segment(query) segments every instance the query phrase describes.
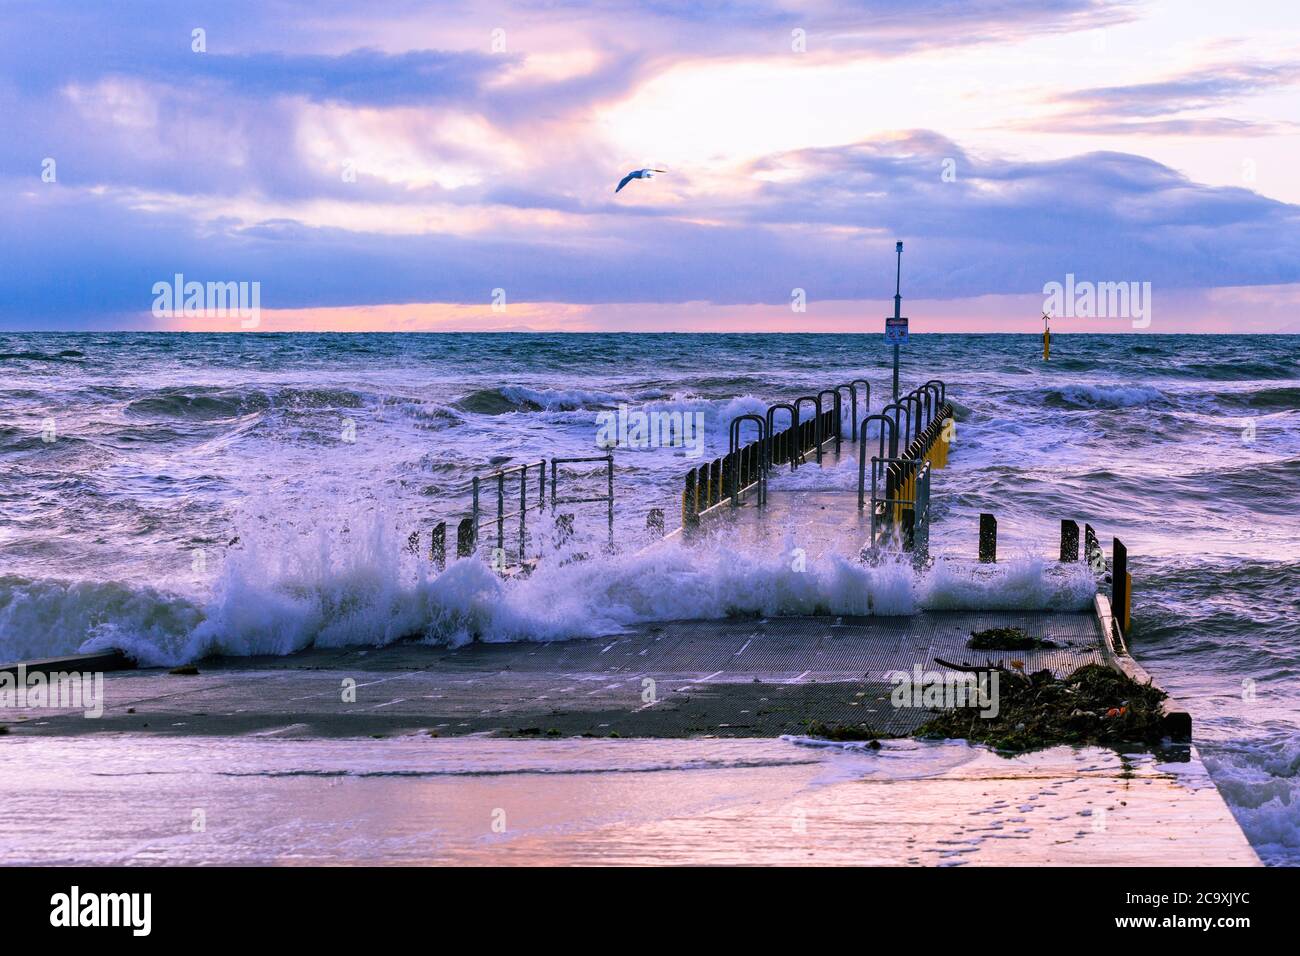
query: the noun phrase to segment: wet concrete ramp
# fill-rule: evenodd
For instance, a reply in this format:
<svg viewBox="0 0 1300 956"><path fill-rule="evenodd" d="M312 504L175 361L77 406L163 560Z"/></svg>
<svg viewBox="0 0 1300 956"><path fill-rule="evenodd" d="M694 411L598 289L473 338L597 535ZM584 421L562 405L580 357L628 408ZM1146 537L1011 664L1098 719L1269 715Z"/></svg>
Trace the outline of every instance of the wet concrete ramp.
<svg viewBox="0 0 1300 956"><path fill-rule="evenodd" d="M806 733L809 723L865 725L882 734L908 734L933 714L927 707L894 706L892 672L944 671L935 659L974 665L1019 659L1028 671L1049 668L1059 676L1103 659L1100 628L1092 613L937 612L905 617L815 617L666 622L602 639L539 643L473 644L457 649L408 644L379 648L318 649L283 658L223 659L201 662L198 675L183 676L155 670L106 674L104 717L89 721L78 713L18 712L15 732L65 734L135 731L169 734L265 734L330 737L428 732L446 736L485 732L512 736L765 737ZM964 646L972 631L1011 625L1060 645L1055 649L1018 652L972 651Z"/></svg>

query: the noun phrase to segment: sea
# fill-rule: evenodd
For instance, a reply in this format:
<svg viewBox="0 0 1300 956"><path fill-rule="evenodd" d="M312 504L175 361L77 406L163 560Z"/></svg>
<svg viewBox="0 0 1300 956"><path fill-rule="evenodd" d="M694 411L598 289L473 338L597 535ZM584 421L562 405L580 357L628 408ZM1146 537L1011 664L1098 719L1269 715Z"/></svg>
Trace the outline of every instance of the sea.
<svg viewBox="0 0 1300 956"><path fill-rule="evenodd" d="M1203 761L1259 855L1269 864L1300 864L1300 336L1055 335L1049 363L1037 335L913 335L901 351L901 388L941 379L957 412L949 467L934 476L931 535L936 563L879 589L872 568L792 567L779 541L768 551L661 549L646 553L648 514L659 508L669 532L678 524L684 472L726 452L733 418L860 379L870 383L870 412L890 399L893 357L878 334L316 334L0 333L0 660L10 661L114 647L149 665L175 665L213 654L287 654L312 645L560 640L608 634L638 622L741 614L912 613L929 608L988 606L1031 609L1085 605L1091 594L1051 573L1062 518L1092 524L1108 553L1114 537L1126 544L1134 583L1131 649L1162 685L1191 708ZM525 472L526 550L543 556L532 576L495 574L487 548L468 561L455 559L455 528L471 511L474 477L479 477L485 544L496 540L497 471L552 458L603 458L614 461L614 548L604 500L568 504L574 537L560 536L535 471ZM610 421L654 413L703 427L693 443L627 440L609 449ZM974 556L980 512L998 516L1001 575L989 589L952 570L952 558ZM856 488L858 463L849 456L773 477L772 488ZM565 464L557 476L560 497L605 497L609 484L604 460ZM506 551L518 550L519 472L501 480ZM445 521L450 557L442 573L430 558L430 534ZM576 547L588 560L547 560L546 554Z"/></svg>

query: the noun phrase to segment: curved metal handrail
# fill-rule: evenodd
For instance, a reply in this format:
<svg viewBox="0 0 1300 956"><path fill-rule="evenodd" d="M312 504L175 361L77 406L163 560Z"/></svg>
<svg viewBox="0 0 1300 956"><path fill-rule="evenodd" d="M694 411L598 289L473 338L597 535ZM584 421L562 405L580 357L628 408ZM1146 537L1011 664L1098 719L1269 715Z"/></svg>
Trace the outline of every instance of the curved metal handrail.
<svg viewBox="0 0 1300 956"><path fill-rule="evenodd" d="M942 402L940 398L940 390L937 384L928 382L922 387L928 399L927 404L928 406L927 411L929 419L927 422L928 427L938 415L942 406Z"/></svg>
<svg viewBox="0 0 1300 956"><path fill-rule="evenodd" d="M924 386L918 386L908 395L918 404L915 419L915 432L917 436L923 436L931 418L932 396L929 390Z"/></svg>
<svg viewBox="0 0 1300 956"><path fill-rule="evenodd" d="M840 453L841 447L842 401L842 397L837 388L829 388L821 390L818 394L819 408L821 396L830 395L835 399L833 427L836 455ZM819 461L820 459L820 446L819 448Z"/></svg>
<svg viewBox="0 0 1300 956"><path fill-rule="evenodd" d="M909 448L915 435L919 435L921 428L920 420L922 408L922 401L915 392L904 395L900 399L900 405L906 404L907 408L907 427L905 431L905 440L902 446L905 450ZM913 414L913 406L915 406L915 414Z"/></svg>
<svg viewBox="0 0 1300 956"><path fill-rule="evenodd" d="M821 446L822 440L821 417L822 410L820 396L800 396L793 401L797 410L806 401L812 403L815 409L814 422L815 444L818 464L821 460ZM803 456L803 449L800 447L800 455Z"/></svg>
<svg viewBox="0 0 1300 956"><path fill-rule="evenodd" d="M841 393L841 404L843 407L843 391L847 390L849 394L850 414L850 419L851 431L856 421L856 411L855 390L852 385L846 383L838 385L834 387L837 392Z"/></svg>
<svg viewBox="0 0 1300 956"><path fill-rule="evenodd" d="M897 424L882 413L865 417L860 424L859 466L858 509L862 509L864 505L867 439L867 423L873 420L881 421L879 434L877 459L886 460L884 439L885 425L889 425L891 443L890 448L897 448ZM873 460L873 470L872 474L873 492L874 497L876 474L876 467ZM891 453L890 458L895 457Z"/></svg>
<svg viewBox="0 0 1300 956"><path fill-rule="evenodd" d="M898 457L898 440L901 429L902 417L908 414L908 410L900 403L895 402L885 405L879 414L885 416L892 409L896 410L892 424L890 453L889 457L894 458Z"/></svg>
<svg viewBox="0 0 1300 956"><path fill-rule="evenodd" d="M857 397L857 391L856 387L859 383L865 386L864 403L864 411L869 413L870 407L870 382L864 379L855 379L850 381L849 386L851 392L853 421L852 422L852 438L855 442L858 438Z"/></svg>
<svg viewBox="0 0 1300 956"><path fill-rule="evenodd" d="M766 418L767 435L766 450L767 461L769 466L773 463L773 452L775 435L774 424L775 412L783 409L789 412L790 418L790 428L795 429L798 423L798 409L790 403L774 403L767 409ZM790 458L791 472L796 469L796 454L792 451Z"/></svg>
<svg viewBox="0 0 1300 956"><path fill-rule="evenodd" d="M760 449L758 468L758 503L760 507L766 504L766 476L767 466L763 452L766 446L767 433L764 418L756 414L743 414L732 419L730 426L729 455L734 454L738 449L740 430L744 422L750 421L758 425ZM731 498L733 507L738 506L739 486L739 471L734 462L731 471Z"/></svg>
<svg viewBox="0 0 1300 956"><path fill-rule="evenodd" d="M932 380L925 382L926 386L938 386L940 390L939 399L941 406L946 403L946 384L941 380Z"/></svg>

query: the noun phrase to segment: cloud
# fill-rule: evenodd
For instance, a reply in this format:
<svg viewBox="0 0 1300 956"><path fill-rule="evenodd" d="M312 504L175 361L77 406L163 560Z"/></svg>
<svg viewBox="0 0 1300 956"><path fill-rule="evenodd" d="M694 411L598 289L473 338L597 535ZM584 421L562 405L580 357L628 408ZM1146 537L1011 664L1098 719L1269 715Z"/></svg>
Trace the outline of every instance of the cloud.
<svg viewBox="0 0 1300 956"><path fill-rule="evenodd" d="M8 276L0 288L0 325L16 327L147 321L152 284L180 272L204 281L261 281L264 308L305 310L438 301L480 307L500 287L511 300L596 306L629 303L780 306L797 286L815 300L889 299L894 238L906 239L907 288L933 299L1033 293L1070 271L1084 279L1152 281L1160 289L1300 283L1298 208L1245 190L1205 186L1154 160L1115 149L1034 162L967 149L943 129L883 132L866 141L779 152L770 144L674 171L648 188L611 196L626 157L600 106L624 99L656 75L699 60L789 61L791 29L807 29L810 57L874 65L913 51L1015 40L1125 21L1136 8L1091 0L878 2L577 2L392 3L373 7L332 0L297 9L275 4L138 4L107 18L98 4L71 0L59 5L16 3L0 41L0 110L13 134L0 139L0 246ZM1064 93L1055 100L1057 130L1162 131L1190 136L1255 133L1268 121L1198 115L1295 79L1283 63ZM190 29L206 26L210 53L189 53ZM38 178L44 157L58 159L58 182ZM490 53L489 33L504 28L508 52ZM718 115L719 130L742 120Z"/></svg>
<svg viewBox="0 0 1300 956"><path fill-rule="evenodd" d="M1207 187L1144 157L1103 151L1055 161L1027 162L972 155L937 133L918 131L888 142L786 153L754 164L753 176L781 174L744 203L699 202L690 209L691 219L669 215L633 219L592 211L575 215L561 238L544 229L490 228L472 236L443 233L401 235L309 226L294 220L197 225L184 213L140 210L109 196L77 193L16 199L0 233L15 278L0 294L0 322L20 326L94 312L145 313L152 283L180 272L203 281L261 281L263 307L289 309L404 302L488 302L493 288L505 288L510 300L585 303L646 302L781 303L798 287L819 299L887 299L892 292L892 239L907 239L907 290L932 299L1033 292L1068 273L1095 281L1151 281L1156 290L1300 282L1300 209L1241 189ZM943 178L945 160L953 160L954 181Z"/></svg>
<svg viewBox="0 0 1300 956"><path fill-rule="evenodd" d="M1198 113L1243 99L1300 83L1300 62L1210 64L1161 81L1077 90L1056 95L1051 102L1066 109L1043 120L1027 122L1022 127L1049 131L1101 134L1186 135L1274 135L1293 132L1298 128L1296 123L1245 120L1237 118L1201 116L1187 117L1178 114Z"/></svg>
<svg viewBox="0 0 1300 956"><path fill-rule="evenodd" d="M1099 111L1107 115L1146 118L1209 108L1277 87L1300 83L1300 63L1273 64L1228 64L1212 65L1163 81L1079 90L1057 96L1057 102L1082 109Z"/></svg>
<svg viewBox="0 0 1300 956"><path fill-rule="evenodd" d="M1152 281L1168 288L1300 281L1300 207L1272 200L1246 189L1205 186L1151 159L1118 152L1096 152L1058 160L1031 162L973 155L936 133L921 130L889 142L805 151L770 158L755 165L755 174L784 173L779 182L769 182L743 212L754 222L835 226L919 240L926 292L952 296L1025 291L1068 272L1104 279Z"/></svg>
<svg viewBox="0 0 1300 956"><path fill-rule="evenodd" d="M486 82L517 62L517 57L475 52L432 50L412 50L394 54L371 49L356 49L339 55L270 53L204 54L182 53L162 61L148 60L134 64L129 74L157 83L180 85L194 82L215 85L233 93L254 98L303 97L317 102L369 106L401 106L475 100Z"/></svg>

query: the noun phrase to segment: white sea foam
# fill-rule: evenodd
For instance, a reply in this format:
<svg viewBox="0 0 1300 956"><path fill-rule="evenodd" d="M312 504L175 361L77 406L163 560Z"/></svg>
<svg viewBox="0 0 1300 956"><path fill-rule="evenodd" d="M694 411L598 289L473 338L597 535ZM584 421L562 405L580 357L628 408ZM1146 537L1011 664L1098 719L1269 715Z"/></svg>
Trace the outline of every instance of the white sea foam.
<svg viewBox="0 0 1300 956"><path fill-rule="evenodd" d="M1216 785L1231 807L1237 820L1264 862L1275 864L1293 864L1300 850L1300 741L1293 728L1287 728L1276 736L1227 746L1202 746L1202 758Z"/></svg>
<svg viewBox="0 0 1300 956"><path fill-rule="evenodd" d="M724 538L694 549L670 540L648 550L570 562L544 561L530 577L504 581L477 558L454 562L439 576L404 552L382 519L333 537L321 531L290 549L283 543L253 542L231 553L208 600L199 602L151 588L7 579L0 583L0 610L5 658L119 647L145 664L174 664L211 654L284 655L310 646L383 645L409 638L454 646L470 642L551 641L607 635L644 622L692 618L714 619L740 615L906 615L929 609L1079 609L1087 606L1095 586L1081 565L1068 569L1029 558L983 568L940 561L918 575L909 563L887 560L873 566L836 556L793 569L786 553L774 544L770 553L744 553Z"/></svg>

